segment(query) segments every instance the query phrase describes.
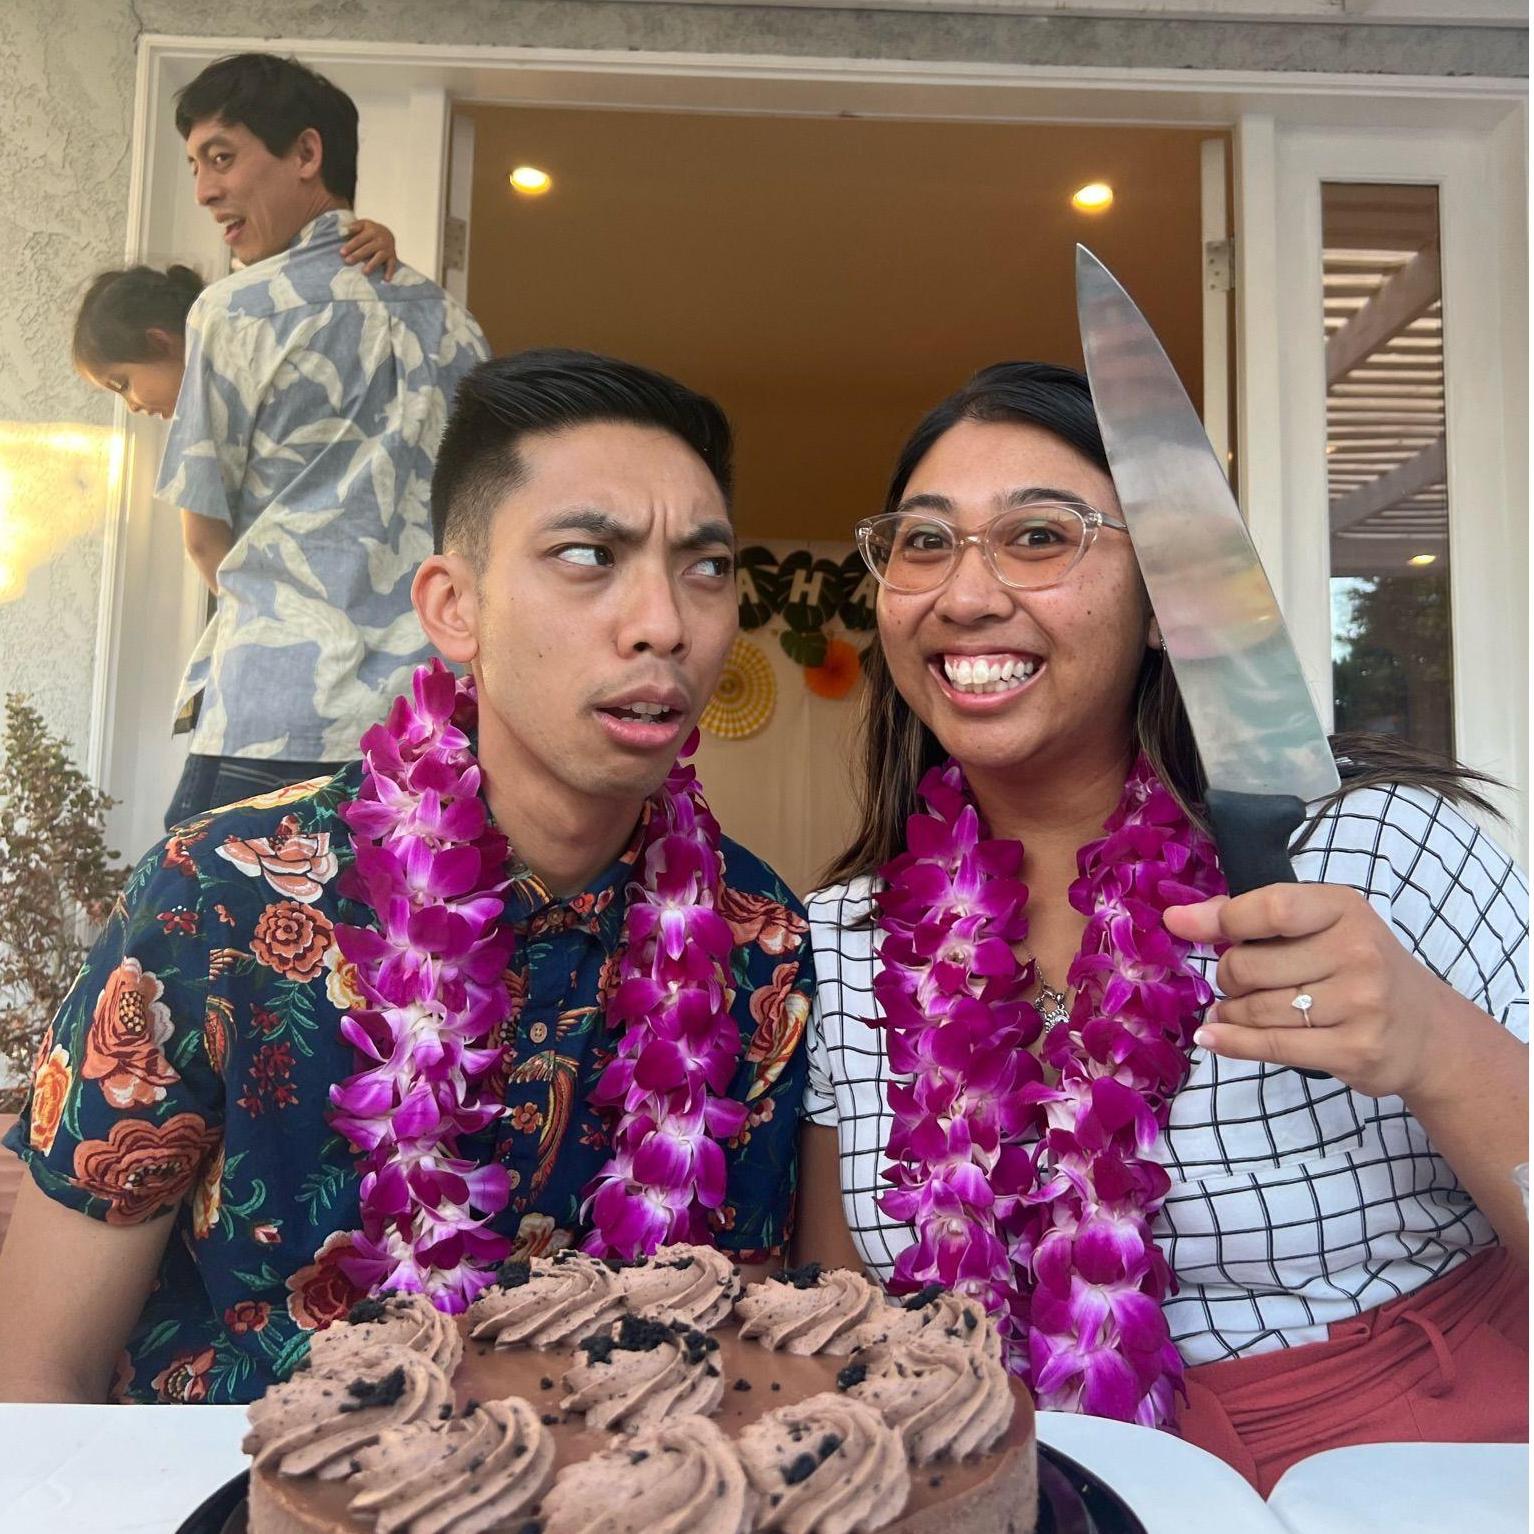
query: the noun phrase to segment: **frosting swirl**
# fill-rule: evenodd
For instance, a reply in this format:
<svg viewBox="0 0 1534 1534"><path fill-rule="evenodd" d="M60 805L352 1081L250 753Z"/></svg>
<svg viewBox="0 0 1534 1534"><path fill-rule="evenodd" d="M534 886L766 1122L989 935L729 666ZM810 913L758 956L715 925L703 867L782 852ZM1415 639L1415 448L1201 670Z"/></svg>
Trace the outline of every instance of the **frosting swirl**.
<svg viewBox="0 0 1534 1534"><path fill-rule="evenodd" d="M311 1368L272 1388L248 1408L249 1429L242 1444L257 1469L270 1468L282 1475L335 1479L351 1473L351 1460L386 1430L418 1421L436 1422L452 1414L452 1390L449 1378L430 1358L403 1345L376 1343L341 1351L325 1369Z"/></svg>
<svg viewBox="0 0 1534 1534"><path fill-rule="evenodd" d="M562 1382L568 1392L561 1403L562 1410L584 1412L588 1428L619 1428L628 1433L658 1425L663 1419L691 1414L710 1414L717 1410L723 1395L723 1380L716 1360L718 1342L678 1321L668 1322L626 1314L616 1322L582 1340L579 1346L586 1356L565 1372Z"/></svg>
<svg viewBox="0 0 1534 1534"><path fill-rule="evenodd" d="M357 1302L344 1321L312 1335L309 1353L311 1367L331 1372L333 1359L341 1369L348 1367L343 1359L357 1348L381 1343L403 1345L428 1357L450 1376L462 1358L462 1337L456 1322L421 1294L392 1294Z"/></svg>
<svg viewBox="0 0 1534 1534"><path fill-rule="evenodd" d="M543 1502L544 1534L747 1534L757 1503L735 1447L712 1421L697 1415L677 1418L626 1440L622 1448L598 1454L563 1469Z"/></svg>
<svg viewBox="0 0 1534 1534"><path fill-rule="evenodd" d="M867 1348L881 1343L911 1340L920 1337L939 1337L955 1341L984 1357L1002 1358L1002 1344L992 1319L977 1302L933 1284L899 1301L890 1300L875 1310L870 1318L853 1332L849 1342L852 1349Z"/></svg>
<svg viewBox="0 0 1534 1534"><path fill-rule="evenodd" d="M491 1340L496 1347L529 1346L541 1348L569 1345L587 1333L617 1318L625 1304L613 1272L581 1252L567 1251L550 1260L537 1259L531 1264L510 1262L501 1266L496 1284L484 1290L468 1310L469 1333L475 1340Z"/></svg>
<svg viewBox="0 0 1534 1534"><path fill-rule="evenodd" d="M910 1474L899 1434L872 1407L830 1391L768 1413L742 1430L737 1445L745 1470L762 1503L757 1528L794 1534L867 1534L900 1516L910 1492Z"/></svg>
<svg viewBox="0 0 1534 1534"><path fill-rule="evenodd" d="M913 1339L875 1345L857 1352L838 1378L838 1388L879 1411L899 1432L911 1462L922 1466L939 1457L961 1458L989 1450L1007 1431L1015 1405L1002 1361L930 1330Z"/></svg>
<svg viewBox="0 0 1534 1534"><path fill-rule="evenodd" d="M513 1398L477 1404L467 1415L439 1423L419 1421L381 1432L377 1442L357 1455L360 1467L352 1483L359 1489L348 1506L349 1514L371 1524L378 1534L475 1534L504 1527L539 1498L549 1479L556 1449L553 1440L527 1401Z"/></svg>
<svg viewBox="0 0 1534 1534"><path fill-rule="evenodd" d="M823 1271L814 1263L773 1276L765 1282L749 1286L735 1307L742 1338L757 1338L768 1348L805 1356L818 1353L842 1354L851 1351L853 1331L871 1317L882 1303L882 1291L863 1276L846 1269Z"/></svg>
<svg viewBox="0 0 1534 1534"><path fill-rule="evenodd" d="M740 1290L737 1270L727 1255L711 1247L681 1244L662 1248L647 1259L619 1268L614 1276L630 1310L643 1315L680 1319L703 1330L710 1330L727 1319Z"/></svg>

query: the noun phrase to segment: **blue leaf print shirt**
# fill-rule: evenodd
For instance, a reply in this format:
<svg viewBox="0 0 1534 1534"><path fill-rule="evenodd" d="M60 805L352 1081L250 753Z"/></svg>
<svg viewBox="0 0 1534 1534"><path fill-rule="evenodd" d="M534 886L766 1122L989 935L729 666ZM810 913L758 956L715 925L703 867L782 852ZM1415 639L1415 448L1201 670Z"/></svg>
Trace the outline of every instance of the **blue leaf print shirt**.
<svg viewBox="0 0 1534 1534"><path fill-rule="evenodd" d="M185 373L156 488L157 496L198 515L230 524L235 542L219 569L219 608L190 659L177 701L178 715L202 694L190 748L196 753L341 763L355 754L356 742L430 653L408 595L414 572L430 549L429 488L435 455L458 380L489 353L473 317L435 283L403 265L392 279L367 275L340 260L350 211L327 211L304 227L289 249L208 286L188 314Z"/></svg>

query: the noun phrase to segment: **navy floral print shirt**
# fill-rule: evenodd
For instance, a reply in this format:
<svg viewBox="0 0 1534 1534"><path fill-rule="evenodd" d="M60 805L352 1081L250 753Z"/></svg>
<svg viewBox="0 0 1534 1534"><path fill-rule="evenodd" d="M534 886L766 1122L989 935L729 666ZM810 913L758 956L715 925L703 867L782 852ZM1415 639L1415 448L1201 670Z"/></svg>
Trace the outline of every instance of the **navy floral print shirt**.
<svg viewBox="0 0 1534 1534"><path fill-rule="evenodd" d="M332 778L294 786L185 822L138 864L39 1053L29 1104L8 1139L49 1197L111 1224L136 1224L176 1209L157 1281L114 1374L113 1398L141 1402L245 1402L291 1371L313 1330L330 1324L362 1295L338 1265L360 1220L355 1152L327 1124L328 1088L359 1068L338 1024L358 999L333 934L337 923L367 924L369 909L338 894L337 881L351 859L350 833L337 812L360 788L361 764L353 762ZM515 1004L500 1041L507 1051L493 1084L509 1111L481 1135L459 1143L479 1161L498 1156L511 1171L512 1200L496 1221L523 1257L580 1241L582 1191L607 1159L609 1126L588 1100L617 1040L603 1023L642 826L624 856L580 895L556 901L525 868L515 868L506 910L518 940L507 983ZM735 933L733 1006L742 1048L732 1094L751 1108L743 1132L727 1144L728 1190L714 1239L744 1261L761 1260L787 1243L796 1186L795 1135L806 1070L803 1034L814 984L804 911L765 864L726 839L721 909Z"/></svg>

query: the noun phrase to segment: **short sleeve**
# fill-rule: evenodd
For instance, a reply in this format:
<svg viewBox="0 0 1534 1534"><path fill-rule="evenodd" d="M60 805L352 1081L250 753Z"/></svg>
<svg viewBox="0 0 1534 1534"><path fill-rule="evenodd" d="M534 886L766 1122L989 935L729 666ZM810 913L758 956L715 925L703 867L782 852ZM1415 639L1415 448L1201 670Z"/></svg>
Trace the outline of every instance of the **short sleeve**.
<svg viewBox="0 0 1534 1534"><path fill-rule="evenodd" d="M784 1248L791 1233L797 1183L797 1133L807 1071L805 1028L814 994L814 973L806 919L798 902L779 885L765 895L732 893L738 902L751 902L747 941L738 944L736 1016L748 1041L731 1092L749 1110L741 1133L726 1144L727 1182L724 1227L716 1233L717 1244L749 1260Z"/></svg>
<svg viewBox="0 0 1534 1534"><path fill-rule="evenodd" d="M202 517L233 524L245 476L258 406L261 371L251 351L251 337L259 321L234 319L205 296L196 303L188 317L184 374L156 485L156 497Z"/></svg>
<svg viewBox="0 0 1534 1534"><path fill-rule="evenodd" d="M196 867L179 838L158 845L137 867L43 1040L25 1109L6 1142L22 1157L42 1191L60 1203L112 1224L139 1224L175 1207L222 1136L222 1086L202 1039L210 969Z"/></svg>
<svg viewBox="0 0 1534 1534"><path fill-rule="evenodd" d="M1350 793L1320 824L1295 863L1300 877L1360 888L1387 919L1405 947L1438 976L1524 1041L1528 1040L1529 891L1525 875L1495 841L1442 796L1422 788L1394 786Z"/></svg>
<svg viewBox="0 0 1534 1534"><path fill-rule="evenodd" d="M836 1128L838 1123L834 1084L824 1033L822 1012L818 997L812 1006L806 1030L807 1078L801 1113L802 1117L819 1127Z"/></svg>

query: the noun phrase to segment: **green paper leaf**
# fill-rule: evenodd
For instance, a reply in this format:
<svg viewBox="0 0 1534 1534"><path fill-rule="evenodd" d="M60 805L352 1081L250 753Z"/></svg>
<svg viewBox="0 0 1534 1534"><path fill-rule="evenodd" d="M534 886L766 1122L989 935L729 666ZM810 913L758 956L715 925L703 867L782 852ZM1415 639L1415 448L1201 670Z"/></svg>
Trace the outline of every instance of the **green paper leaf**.
<svg viewBox="0 0 1534 1534"><path fill-rule="evenodd" d="M740 551L736 561L736 587L741 629L747 632L765 625L780 608L783 590L778 574L778 558L771 550L763 546L751 546Z"/></svg>
<svg viewBox="0 0 1534 1534"><path fill-rule="evenodd" d="M822 631L799 632L793 629L787 629L779 636L783 651L800 666L818 666L824 663L828 650L828 638Z"/></svg>
<svg viewBox="0 0 1534 1534"><path fill-rule="evenodd" d="M821 629L836 613L842 597L842 572L839 563L823 558L817 559L807 550L800 549L784 557L779 566L778 575L783 591L780 611L789 627L805 634Z"/></svg>
<svg viewBox="0 0 1534 1534"><path fill-rule="evenodd" d="M875 627L878 584L859 551L854 550L841 564L842 596L836 613L850 632L869 632Z"/></svg>

